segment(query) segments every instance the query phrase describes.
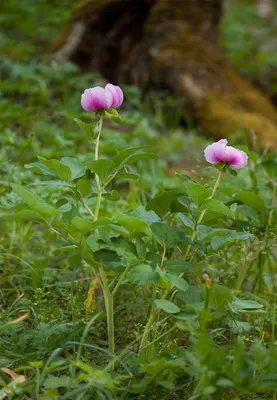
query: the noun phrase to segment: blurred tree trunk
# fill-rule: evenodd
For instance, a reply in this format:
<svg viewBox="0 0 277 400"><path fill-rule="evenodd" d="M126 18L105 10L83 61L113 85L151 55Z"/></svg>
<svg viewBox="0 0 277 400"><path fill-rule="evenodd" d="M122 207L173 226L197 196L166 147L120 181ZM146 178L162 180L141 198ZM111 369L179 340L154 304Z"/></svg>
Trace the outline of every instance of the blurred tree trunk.
<svg viewBox="0 0 277 400"><path fill-rule="evenodd" d="M54 43L55 59L59 62L70 60L76 62L86 71L98 71L106 78L115 83L132 83L168 89L172 93L183 96L186 107L190 107L195 111L196 119L202 131L218 139L228 136L229 133L242 129L249 135L254 133L262 147L277 148L277 112L268 99L257 89L245 79L239 76L230 66L219 48L218 39L219 22L223 11L224 0L83 0L78 3L74 11L70 25Z"/></svg>
<svg viewBox="0 0 277 400"><path fill-rule="evenodd" d="M273 0L256 0L256 3L257 13L260 17L264 18L269 17L273 9Z"/></svg>

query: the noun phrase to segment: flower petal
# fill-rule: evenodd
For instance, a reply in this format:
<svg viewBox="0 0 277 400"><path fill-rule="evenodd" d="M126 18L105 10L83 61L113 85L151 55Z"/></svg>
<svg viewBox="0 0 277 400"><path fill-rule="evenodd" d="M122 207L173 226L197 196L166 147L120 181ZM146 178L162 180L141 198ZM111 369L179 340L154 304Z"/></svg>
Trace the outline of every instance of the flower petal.
<svg viewBox="0 0 277 400"><path fill-rule="evenodd" d="M221 139L217 142L215 143L219 143L222 144L227 145L228 143L227 139Z"/></svg>
<svg viewBox="0 0 277 400"><path fill-rule="evenodd" d="M89 112L95 112L101 109L108 109L111 107L112 101L112 96L110 93L106 92L104 88L97 86L97 87L86 89L82 95L81 100L81 104L84 109Z"/></svg>
<svg viewBox="0 0 277 400"><path fill-rule="evenodd" d="M242 168L246 166L248 162L248 157L246 153L245 152L238 149L236 149L232 147L232 157L230 157L229 164L232 167L238 169Z"/></svg>
<svg viewBox="0 0 277 400"><path fill-rule="evenodd" d="M221 162L226 162L227 156L225 148L226 148L226 145L222 143L218 142L208 145L204 152L206 160L210 163L215 164Z"/></svg>
<svg viewBox="0 0 277 400"><path fill-rule="evenodd" d="M105 86L105 90L111 94L113 99L112 102L111 106L112 108L116 108L120 106L122 104L124 96L123 97L123 93L120 87L118 86L113 85L109 83Z"/></svg>

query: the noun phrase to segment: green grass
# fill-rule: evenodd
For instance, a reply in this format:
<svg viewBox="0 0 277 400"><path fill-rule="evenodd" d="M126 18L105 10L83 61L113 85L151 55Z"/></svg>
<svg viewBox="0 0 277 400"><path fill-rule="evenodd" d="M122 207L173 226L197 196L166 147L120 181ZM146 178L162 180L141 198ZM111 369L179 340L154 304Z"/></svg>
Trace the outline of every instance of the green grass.
<svg viewBox="0 0 277 400"><path fill-rule="evenodd" d="M10 1L2 5L1 20L7 36L1 35L0 134L1 138L0 167L0 368L8 368L26 379L12 379L7 370L0 370L0 397L11 399L207 399L274 399L276 395L276 288L275 279L277 263L276 240L276 155L263 155L249 152L249 166L234 176L232 171L227 171L216 194L217 203L208 209L197 233L197 240L191 243L194 228L218 172L204 161L203 150L208 141L191 130L179 128L183 117L180 101L150 92L146 101L137 87L123 86L126 99L120 111L123 121L120 126L106 119L100 145L100 157L109 160L117 153L129 147L146 146L159 156L155 160L147 159L125 166L126 172L139 175L137 180L114 180L106 191L116 190L119 194L117 201L102 200L100 216L112 220L112 224L99 228L100 245L95 242L95 231L91 228L81 234L72 224L75 216L82 218L82 224L91 224L87 211L72 194L70 187L78 181L68 183L54 175L40 173L44 160L72 157L87 166L93 155L93 145L75 123L74 117L91 123L90 116L80 108L80 96L85 88L104 83L96 74L82 74L75 65L53 66L44 52L48 41L56 35L69 17L73 2L28 2L28 6ZM131 266L114 298L115 332L115 356L108 351L106 318L102 292L98 281L92 297L92 307L86 309L87 294L95 272L92 267L100 259L111 287L115 287L128 261ZM41 197L44 207L35 218L25 218L37 207L29 202L33 193ZM142 351L137 352L152 308L154 317ZM47 218L47 205L64 210L61 217ZM94 177L94 171L89 167L80 179L88 181ZM83 195L90 209L94 210L96 197ZM78 251L72 246L68 233L81 245ZM211 277L211 289L203 279L203 273ZM161 302L168 290L171 303ZM38 165L37 155L43 157ZM185 270L184 280L179 276Z"/></svg>

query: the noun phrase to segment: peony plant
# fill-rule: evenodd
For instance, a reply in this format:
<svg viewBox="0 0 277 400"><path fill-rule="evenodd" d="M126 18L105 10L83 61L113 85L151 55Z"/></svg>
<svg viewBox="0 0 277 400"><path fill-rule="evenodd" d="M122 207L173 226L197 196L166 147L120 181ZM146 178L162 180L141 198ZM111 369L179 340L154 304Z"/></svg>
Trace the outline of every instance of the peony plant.
<svg viewBox="0 0 277 400"><path fill-rule="evenodd" d="M108 158L100 155L100 141L105 132L105 124L108 119L118 124L121 120L117 110L123 103L124 95L120 87L110 83L103 87L94 87L86 89L81 97L81 107L89 113L89 122L74 119L86 135L94 149L94 157L89 155L85 161L69 157L49 160L40 157L38 162L29 165L28 168L63 182L68 200L61 193L61 198L54 204L50 204L22 185L12 184L13 189L28 207L26 216L45 224L54 233L69 245L66 249L79 256L91 274L91 284L88 290L85 308L86 317L90 315L96 282L101 286L105 304L109 350L112 356L115 352L114 300L123 283L146 288L149 292L149 304L145 305L144 314L148 316L142 325L143 329L136 340L140 353L155 344L166 333L159 333L161 311L172 318L183 319L185 310L176 297L177 293L180 297L190 289L191 283L187 276L188 271L197 275L197 268L194 264L194 256L202 252L209 256L214 255L219 248L237 240L252 240L252 234L233 229L234 209L219 199L217 191L225 172L231 169L241 169L247 166L248 158L246 152L227 145L227 139L222 139L206 147L204 154L208 163L215 165L217 176L212 185L203 185L184 174L176 174L179 183L170 189L162 191L151 197L148 192L145 202L139 205L135 211L123 209L120 202L122 194L117 191L117 183L121 178L128 182L140 177L130 171L130 165L157 158L157 154L144 147L127 148L120 151L114 150L114 154ZM215 239L218 235L218 228L209 225L209 235L205 238L208 221L213 218L223 219L228 227L218 243ZM209 284L204 285L205 300L202 305L207 311L212 298L208 293L216 287L209 277ZM229 289L224 289L230 305L234 299ZM201 312L196 307L195 318L201 318ZM175 330L177 326L173 324L170 330ZM137 292L139 298L141 292L140 288ZM115 364L113 358L110 368Z"/></svg>

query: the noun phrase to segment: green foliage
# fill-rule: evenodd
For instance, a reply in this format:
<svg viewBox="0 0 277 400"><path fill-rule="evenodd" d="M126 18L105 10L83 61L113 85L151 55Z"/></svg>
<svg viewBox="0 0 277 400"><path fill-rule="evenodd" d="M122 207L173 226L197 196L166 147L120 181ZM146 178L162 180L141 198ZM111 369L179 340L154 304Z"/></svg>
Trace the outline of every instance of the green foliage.
<svg viewBox="0 0 277 400"><path fill-rule="evenodd" d="M277 78L276 69L277 65L276 48L274 44L276 33L277 6L273 0L272 4L273 10L267 18L263 18L258 15L255 2L246 0L242 1L232 1L228 1L227 11L221 21L221 43L224 48L231 63L245 75L266 84L274 95L277 89Z"/></svg>
<svg viewBox="0 0 277 400"><path fill-rule="evenodd" d="M142 106L139 88L125 86L124 91L128 100L121 109L121 116L114 110L105 113L98 160L91 155L98 135L98 118L83 112L80 107L80 95L85 88L102 83L98 76L83 74L73 65L56 66L37 54L49 37L56 34L70 13L71 3L28 2L28 7L10 1L2 4L1 21L9 35L0 37L0 45L3 50L1 94L0 209L0 281L1 287L0 366L25 377L25 381L13 379L4 370L0 370L0 398L91 399L236 399L272 398L276 388L276 224L276 154L249 153L250 165L236 174L225 174L214 196L212 191L218 170L205 167L192 172L198 159L203 159L204 139L186 135L181 131L168 131L167 126L176 126L176 121L169 121L167 105L173 108L173 100L150 97ZM115 336L115 356L108 349L107 320L111 297L114 306ZM187 171L183 171L182 163L188 148L193 155ZM231 24L242 24L243 13L237 20ZM241 46L232 36L232 47Z"/></svg>

